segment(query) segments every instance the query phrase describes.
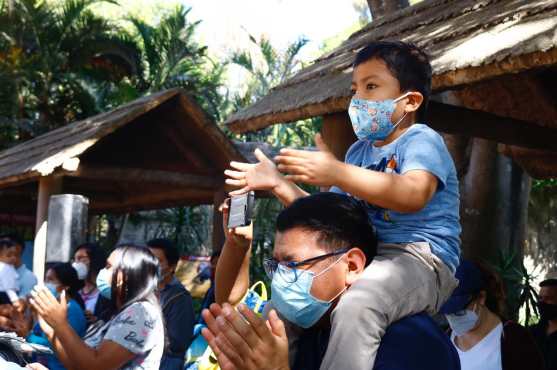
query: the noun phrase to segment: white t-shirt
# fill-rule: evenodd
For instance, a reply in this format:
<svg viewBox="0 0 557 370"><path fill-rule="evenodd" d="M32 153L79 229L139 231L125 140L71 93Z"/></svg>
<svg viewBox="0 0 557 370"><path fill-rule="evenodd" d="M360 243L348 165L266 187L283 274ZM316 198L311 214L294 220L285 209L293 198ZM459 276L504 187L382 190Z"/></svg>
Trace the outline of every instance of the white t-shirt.
<svg viewBox="0 0 557 370"><path fill-rule="evenodd" d="M120 370L158 370L160 366L160 362L164 348L164 328L161 314L159 309L149 302L136 302L127 307L97 331L85 338L85 342L89 347L98 348L104 340L110 340L122 346L136 355L132 360L120 368Z"/></svg>
<svg viewBox="0 0 557 370"><path fill-rule="evenodd" d="M503 325L500 323L478 343L467 351L463 351L459 349L455 342L455 336L454 331L451 335L451 341L457 350L461 364L461 370L502 370L501 349L501 339L503 332Z"/></svg>

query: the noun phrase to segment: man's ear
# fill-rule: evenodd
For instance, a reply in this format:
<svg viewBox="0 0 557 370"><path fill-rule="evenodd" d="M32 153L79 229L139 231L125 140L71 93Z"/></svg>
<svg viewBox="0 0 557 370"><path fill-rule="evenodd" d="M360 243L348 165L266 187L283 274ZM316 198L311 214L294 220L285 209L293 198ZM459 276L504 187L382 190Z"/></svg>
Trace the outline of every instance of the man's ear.
<svg viewBox="0 0 557 370"><path fill-rule="evenodd" d="M366 257L364 253L360 248L355 247L346 252L347 263L348 269L346 279L346 284L350 286L360 277L365 268L366 261Z"/></svg>
<svg viewBox="0 0 557 370"><path fill-rule="evenodd" d="M424 100L424 99L423 95L419 92L415 91L410 91L412 92L408 92L408 94L406 97L407 101L405 106L404 111L405 112L409 113L416 112L422 104Z"/></svg>

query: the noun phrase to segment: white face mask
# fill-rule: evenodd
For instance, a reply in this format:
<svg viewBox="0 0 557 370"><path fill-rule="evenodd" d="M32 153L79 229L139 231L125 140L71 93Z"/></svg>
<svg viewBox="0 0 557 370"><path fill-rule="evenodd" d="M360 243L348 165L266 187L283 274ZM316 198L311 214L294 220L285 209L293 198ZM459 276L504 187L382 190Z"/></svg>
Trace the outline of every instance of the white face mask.
<svg viewBox="0 0 557 370"><path fill-rule="evenodd" d="M473 310L467 309L454 314L449 314L445 315L451 329L455 334L456 336L460 336L470 331L476 327L478 323L479 319L479 315Z"/></svg>
<svg viewBox="0 0 557 370"><path fill-rule="evenodd" d="M88 266L85 264L81 262L74 262L72 265L72 267L76 270L77 274L79 280L85 280L88 274Z"/></svg>

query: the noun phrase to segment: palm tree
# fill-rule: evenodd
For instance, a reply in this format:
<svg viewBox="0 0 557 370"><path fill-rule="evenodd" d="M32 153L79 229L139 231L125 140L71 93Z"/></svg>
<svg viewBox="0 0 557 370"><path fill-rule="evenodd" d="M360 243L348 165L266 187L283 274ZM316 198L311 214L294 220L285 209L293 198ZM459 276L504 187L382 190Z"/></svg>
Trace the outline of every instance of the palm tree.
<svg viewBox="0 0 557 370"><path fill-rule="evenodd" d="M258 41L254 36L249 35L250 40L256 47L255 59L250 52L245 50L233 53L230 59L231 63L241 67L247 72L249 77L243 92L234 95L232 101L233 109L237 110L252 104L267 94L269 90L287 80L297 71L304 66L298 55L308 42L306 38L301 37L292 43L282 52L275 48L267 38L261 37ZM254 133L246 133L239 138L246 141L265 141L276 146L295 146L302 147L311 145L315 134L319 129L319 119L310 119L296 122L288 125L278 124ZM263 63L256 63L259 59Z"/></svg>
<svg viewBox="0 0 557 370"><path fill-rule="evenodd" d="M102 18L93 14L90 9L91 5L107 0L66 0L55 6L41 0L11 0L0 2L0 136L0 148L12 140L23 140L81 118L92 115L102 109L95 94L95 84L118 83L126 78L141 74L140 52L136 44L126 32Z"/></svg>
<svg viewBox="0 0 557 370"><path fill-rule="evenodd" d="M222 77L225 65L214 63L207 55L207 47L199 45L194 39L195 31L200 21L189 23L187 18L191 9L183 6L177 6L174 11L164 16L156 26L152 26L136 17L129 18L137 32L137 37L142 50L142 63L144 72L138 84L138 88L144 92L152 92L173 87L180 87L191 93L208 112L219 121L221 117L221 107L225 100L218 90L222 87Z"/></svg>

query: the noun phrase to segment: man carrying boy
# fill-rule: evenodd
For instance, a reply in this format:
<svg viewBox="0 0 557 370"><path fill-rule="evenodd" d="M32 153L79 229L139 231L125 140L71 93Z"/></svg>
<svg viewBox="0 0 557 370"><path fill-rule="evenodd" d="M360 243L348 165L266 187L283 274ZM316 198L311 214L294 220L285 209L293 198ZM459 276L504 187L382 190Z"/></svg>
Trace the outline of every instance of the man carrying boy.
<svg viewBox="0 0 557 370"><path fill-rule="evenodd" d="M276 159L278 168L260 152L256 152L259 164L230 163L234 170L226 170L228 184L242 187L236 194L250 190L270 190L286 205L307 194L293 183L299 182L320 186L330 186L334 192L347 193L365 203L379 240L378 255L355 283L345 293L332 314L332 331L321 369L365 369L373 365L381 339L390 324L406 316L423 311L435 314L455 287L454 272L459 262L459 205L458 182L454 164L441 136L427 126L416 122L423 122L431 87L431 67L426 55L415 46L399 42L374 42L359 52L355 59L352 88L354 94L348 111L358 141L348 150L345 162L338 161L317 134L316 139L319 152L284 149ZM303 327L311 323L301 323L286 315L288 320ZM287 173L284 178L278 171Z"/></svg>

